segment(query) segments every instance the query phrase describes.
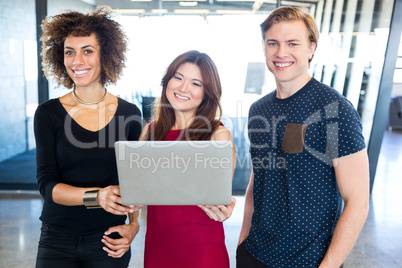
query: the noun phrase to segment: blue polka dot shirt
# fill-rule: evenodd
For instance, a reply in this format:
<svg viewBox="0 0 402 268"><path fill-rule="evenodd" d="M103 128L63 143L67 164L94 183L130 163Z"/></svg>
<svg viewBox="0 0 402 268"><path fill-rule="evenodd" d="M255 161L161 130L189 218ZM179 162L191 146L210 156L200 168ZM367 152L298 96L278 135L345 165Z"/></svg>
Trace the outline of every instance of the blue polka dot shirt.
<svg viewBox="0 0 402 268"><path fill-rule="evenodd" d="M279 268L318 267L328 248L337 221L342 211L342 200L337 187L332 160L344 156L355 153L365 148L365 144L359 115L348 100L336 91L312 78L304 87L287 99L277 99L275 91L258 100L250 108L248 125L251 159L253 164L254 180L253 196L254 210L250 232L245 242L245 247L252 256L270 267Z"/></svg>

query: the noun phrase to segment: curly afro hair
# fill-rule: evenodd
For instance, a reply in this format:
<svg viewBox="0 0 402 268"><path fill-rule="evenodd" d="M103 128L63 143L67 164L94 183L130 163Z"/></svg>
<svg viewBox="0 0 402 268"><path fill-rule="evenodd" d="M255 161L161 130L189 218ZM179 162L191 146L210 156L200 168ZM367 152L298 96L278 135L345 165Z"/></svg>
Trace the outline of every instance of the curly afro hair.
<svg viewBox="0 0 402 268"><path fill-rule="evenodd" d="M69 35L79 37L89 36L94 33L101 48L101 82L103 85L114 84L122 74L122 71L125 66L126 59L125 54L127 50L127 38L122 29L121 25L111 18L112 10L107 7L100 7L90 14L84 14L74 11L68 11L58 15L46 17L42 22L41 26L43 33L40 39L43 45L41 55L43 60L42 62L43 70L47 78L51 76L55 78L59 86L62 85L70 89L74 87L73 80L68 76L67 71L64 65L64 41Z"/></svg>

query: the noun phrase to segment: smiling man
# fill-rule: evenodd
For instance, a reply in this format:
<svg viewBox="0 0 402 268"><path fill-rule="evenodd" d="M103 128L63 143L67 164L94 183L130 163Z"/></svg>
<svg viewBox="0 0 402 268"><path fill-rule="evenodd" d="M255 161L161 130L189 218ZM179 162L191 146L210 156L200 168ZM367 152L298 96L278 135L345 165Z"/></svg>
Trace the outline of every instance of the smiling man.
<svg viewBox="0 0 402 268"><path fill-rule="evenodd" d="M248 128L250 141L250 150L253 166L250 182L246 192L244 218L237 251L237 267L306 268L330 268L340 267L352 248L364 223L368 213L369 186L368 161L359 115L348 100L335 90L311 77L307 71L318 43L318 29L312 17L300 9L291 7L282 7L273 11L261 25L267 67L275 77L277 89L254 103L250 108ZM273 166L268 164L267 160L271 154L284 160L283 165Z"/></svg>

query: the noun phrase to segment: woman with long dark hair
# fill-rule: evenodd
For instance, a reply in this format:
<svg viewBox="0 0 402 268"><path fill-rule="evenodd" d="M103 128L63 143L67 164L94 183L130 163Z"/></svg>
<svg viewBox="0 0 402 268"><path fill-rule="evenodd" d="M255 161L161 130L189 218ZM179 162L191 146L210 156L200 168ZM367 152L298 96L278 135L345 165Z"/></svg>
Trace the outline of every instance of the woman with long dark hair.
<svg viewBox="0 0 402 268"><path fill-rule="evenodd" d="M196 51L189 51L178 56L169 66L162 80L162 94L156 106L156 118L144 128L140 138L144 140L164 140L168 141L185 140L205 140L233 142L230 131L221 124L221 112L220 99L222 92L221 84L216 66L207 54ZM222 205L210 206L147 206L147 229L145 243L145 268L161 267L182 268L212 267L229 268L229 261L222 222L231 216L236 200L232 197L232 203L226 206ZM235 163L235 149L233 145L233 163Z"/></svg>

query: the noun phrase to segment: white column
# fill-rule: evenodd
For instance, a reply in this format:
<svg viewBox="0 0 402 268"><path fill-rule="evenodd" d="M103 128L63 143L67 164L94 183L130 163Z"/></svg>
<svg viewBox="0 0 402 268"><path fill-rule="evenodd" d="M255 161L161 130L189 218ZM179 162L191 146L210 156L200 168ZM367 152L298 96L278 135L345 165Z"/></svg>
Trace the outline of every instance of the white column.
<svg viewBox="0 0 402 268"><path fill-rule="evenodd" d="M344 90L344 83L348 64L349 58L350 49L352 40L353 31L357 4L357 0L348 0L344 25L341 54L336 65L337 65L337 70L335 75L335 79L334 88L342 93Z"/></svg>
<svg viewBox="0 0 402 268"><path fill-rule="evenodd" d="M324 1L322 0L320 0L317 4L315 20L318 28L319 32L321 32L321 23L324 5ZM322 70L322 65L319 61L325 59L318 59L317 62L314 67L314 78L318 80L319 81L321 80ZM318 50L316 54L320 54ZM319 57L320 56L316 57L319 58Z"/></svg>
<svg viewBox="0 0 402 268"><path fill-rule="evenodd" d="M384 60L385 52L387 44L390 24L392 14L392 10L390 7L394 4L394 0L381 0L378 16L376 20L378 24L374 26L374 35L371 42L375 48L371 52L371 70L368 83L362 115L363 135L365 139L367 143L370 138L374 114L375 112L378 93Z"/></svg>
<svg viewBox="0 0 402 268"><path fill-rule="evenodd" d="M328 54L330 47L329 36L329 32L331 17L333 2L333 0L328 0L325 2L325 6L323 20L321 27L320 38L319 44L321 41L320 47L316 49L322 52L318 59L318 56L317 59L317 64L315 67L316 72L315 77L317 80L321 80L323 66L329 65L333 63L328 62L329 55Z"/></svg>
<svg viewBox="0 0 402 268"><path fill-rule="evenodd" d="M336 59L341 48L341 40L340 31L341 21L343 9L344 0L336 0L334 13L329 36L330 48L332 53L329 55L327 64L325 65L325 69L324 76L322 80L323 83L329 85L331 84L332 77L335 70Z"/></svg>
<svg viewBox="0 0 402 268"><path fill-rule="evenodd" d="M354 60L352 66L348 88L346 97L351 101L355 108L357 108L359 100L363 78L364 71L364 67L368 65L371 53L369 45L371 42L370 34L374 8L375 0L364 0L362 5L362 9L360 13L360 20L358 26L355 46L354 51L355 51Z"/></svg>

